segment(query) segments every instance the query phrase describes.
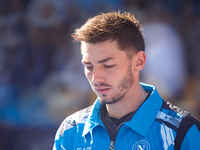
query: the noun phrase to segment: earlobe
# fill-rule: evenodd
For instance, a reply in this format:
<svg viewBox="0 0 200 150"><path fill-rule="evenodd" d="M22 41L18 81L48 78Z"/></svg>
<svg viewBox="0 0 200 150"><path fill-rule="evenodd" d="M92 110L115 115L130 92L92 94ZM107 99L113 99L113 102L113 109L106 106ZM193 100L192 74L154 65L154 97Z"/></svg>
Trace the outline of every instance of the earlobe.
<svg viewBox="0 0 200 150"><path fill-rule="evenodd" d="M145 65L146 61L146 55L144 51L139 51L139 52L135 54L135 65L134 69L135 71L139 71L143 69Z"/></svg>

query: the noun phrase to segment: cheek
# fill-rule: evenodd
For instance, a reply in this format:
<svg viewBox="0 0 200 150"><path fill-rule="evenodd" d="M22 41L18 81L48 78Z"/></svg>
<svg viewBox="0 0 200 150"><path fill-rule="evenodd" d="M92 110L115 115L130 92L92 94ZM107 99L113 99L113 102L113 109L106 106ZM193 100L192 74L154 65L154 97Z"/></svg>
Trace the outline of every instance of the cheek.
<svg viewBox="0 0 200 150"><path fill-rule="evenodd" d="M111 82L116 86L120 84L126 75L124 72L126 71L120 71L119 73L113 74L112 75L111 79L110 77L110 82Z"/></svg>
<svg viewBox="0 0 200 150"><path fill-rule="evenodd" d="M89 72L85 70L84 73L85 71L85 75L89 82L91 81L91 76Z"/></svg>

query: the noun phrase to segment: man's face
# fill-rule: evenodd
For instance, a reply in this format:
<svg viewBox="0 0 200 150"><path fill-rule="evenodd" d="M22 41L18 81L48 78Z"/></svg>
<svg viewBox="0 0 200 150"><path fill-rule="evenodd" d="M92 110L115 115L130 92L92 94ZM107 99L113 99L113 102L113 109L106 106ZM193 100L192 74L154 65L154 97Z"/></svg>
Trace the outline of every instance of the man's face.
<svg viewBox="0 0 200 150"><path fill-rule="evenodd" d="M105 41L105 42L94 44L83 42L81 44L82 58L82 62L84 66L85 74L90 83L91 86L101 102L107 104L112 104L117 102L123 99L130 90L133 85L134 81L133 75L132 68L131 60L127 58L126 53L123 51L119 50L118 46L116 41Z"/></svg>

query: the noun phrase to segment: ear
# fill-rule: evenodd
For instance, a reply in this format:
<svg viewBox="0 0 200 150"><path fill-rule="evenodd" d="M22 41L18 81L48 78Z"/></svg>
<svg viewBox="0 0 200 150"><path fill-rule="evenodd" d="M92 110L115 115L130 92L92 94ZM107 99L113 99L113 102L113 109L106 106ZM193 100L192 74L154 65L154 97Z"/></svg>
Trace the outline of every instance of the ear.
<svg viewBox="0 0 200 150"><path fill-rule="evenodd" d="M146 61L146 55L144 51L140 51L136 53L134 59L133 58L134 62L134 71L139 71L143 69L145 65Z"/></svg>

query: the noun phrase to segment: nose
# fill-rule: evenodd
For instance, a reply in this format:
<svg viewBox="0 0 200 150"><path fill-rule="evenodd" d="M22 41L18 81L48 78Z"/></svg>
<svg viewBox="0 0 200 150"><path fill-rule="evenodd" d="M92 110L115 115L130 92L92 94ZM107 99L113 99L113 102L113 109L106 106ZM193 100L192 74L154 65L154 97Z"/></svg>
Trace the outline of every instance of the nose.
<svg viewBox="0 0 200 150"><path fill-rule="evenodd" d="M104 83L105 79L104 71L100 68L94 68L92 74L91 80L94 86L96 84Z"/></svg>

